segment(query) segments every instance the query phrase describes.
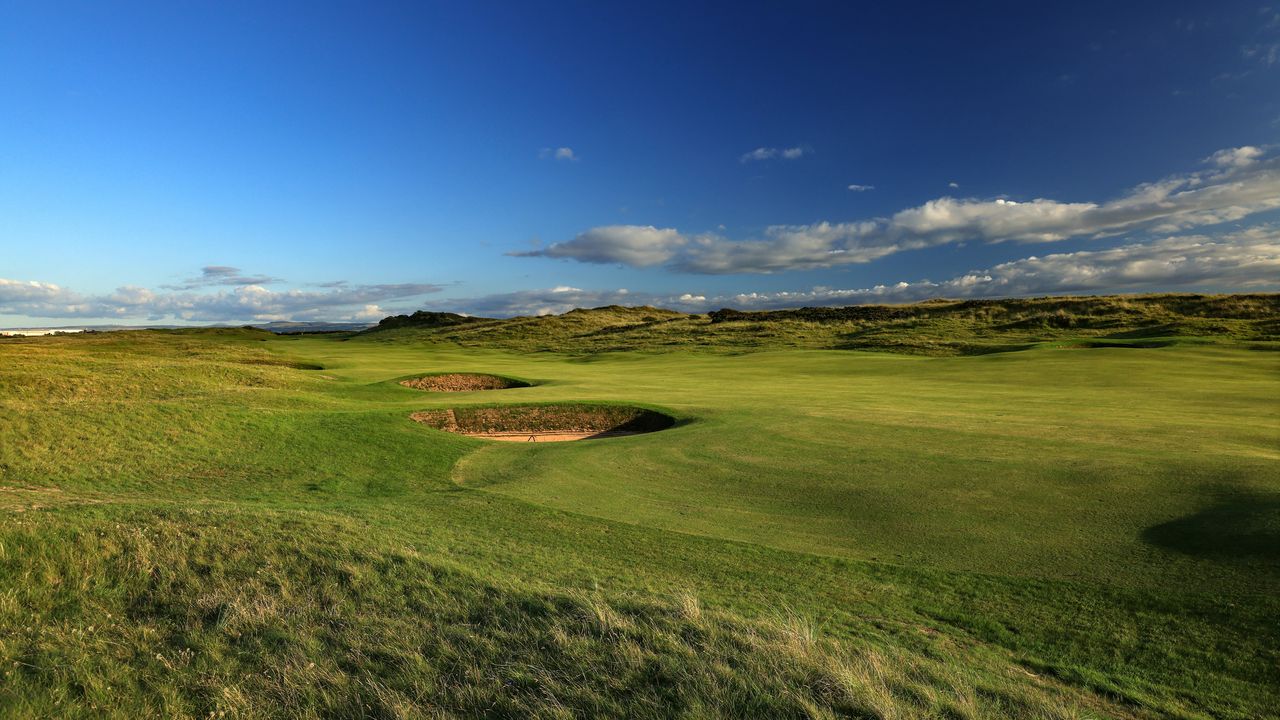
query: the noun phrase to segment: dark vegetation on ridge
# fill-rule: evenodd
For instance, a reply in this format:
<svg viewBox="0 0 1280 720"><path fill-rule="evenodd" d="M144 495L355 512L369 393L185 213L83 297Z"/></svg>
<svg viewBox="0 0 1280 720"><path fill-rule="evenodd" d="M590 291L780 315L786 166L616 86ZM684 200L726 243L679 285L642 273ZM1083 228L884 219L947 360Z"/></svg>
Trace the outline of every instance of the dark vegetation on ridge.
<svg viewBox="0 0 1280 720"><path fill-rule="evenodd" d="M447 327L481 321L485 319L452 313L424 311L420 310L408 315L397 315L384 318L373 328L364 332L408 327L423 328Z"/></svg>
<svg viewBox="0 0 1280 720"><path fill-rule="evenodd" d="M928 355L966 355L1026 349L1038 344L1086 338L1096 346L1150 347L1195 337L1197 342L1273 342L1280 339L1280 294L1222 295L1154 294L1148 295L1061 297L962 301L934 300L907 305L867 305L843 307L812 307L767 311L741 311L727 308L700 315L649 307L612 306L576 310L560 315L492 319L423 312L391 318L359 336L360 340L389 342L410 341L517 350L580 353L611 351L648 351L684 347L722 348L743 351L789 348L875 350Z"/></svg>

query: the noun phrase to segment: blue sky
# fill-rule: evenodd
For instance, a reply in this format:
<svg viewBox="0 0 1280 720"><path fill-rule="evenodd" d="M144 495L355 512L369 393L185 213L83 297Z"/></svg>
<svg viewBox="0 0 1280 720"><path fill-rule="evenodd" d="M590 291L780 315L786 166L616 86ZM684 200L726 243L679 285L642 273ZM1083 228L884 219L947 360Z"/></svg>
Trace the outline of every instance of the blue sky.
<svg viewBox="0 0 1280 720"><path fill-rule="evenodd" d="M1075 292L1280 290L1280 4L1250 2L893 3L891 7L806 3L643 4L581 3L67 3L0 1L0 325L225 322L283 319L369 319L420 308L501 315L561 311L581 305L654 303L690 310Z"/></svg>

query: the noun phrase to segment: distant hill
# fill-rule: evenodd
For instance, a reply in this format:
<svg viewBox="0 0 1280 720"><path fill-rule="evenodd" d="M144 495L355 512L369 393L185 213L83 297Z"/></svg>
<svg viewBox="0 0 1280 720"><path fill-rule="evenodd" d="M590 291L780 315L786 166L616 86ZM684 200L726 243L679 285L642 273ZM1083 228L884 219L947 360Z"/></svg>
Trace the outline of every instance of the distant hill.
<svg viewBox="0 0 1280 720"><path fill-rule="evenodd" d="M581 353L616 351L650 351L680 347L743 351L788 348L875 350L935 355L978 354L1020 349L1044 342L1082 341L1120 346L1145 346L1175 342L1280 342L1280 294L1199 295L1195 293L967 300L933 300L907 305L865 305L842 307L812 307L767 311L741 311L727 308L704 314L689 314L660 308L612 306L575 310L559 315L497 319L424 312L388 318L358 337L365 341L437 343L527 351Z"/></svg>

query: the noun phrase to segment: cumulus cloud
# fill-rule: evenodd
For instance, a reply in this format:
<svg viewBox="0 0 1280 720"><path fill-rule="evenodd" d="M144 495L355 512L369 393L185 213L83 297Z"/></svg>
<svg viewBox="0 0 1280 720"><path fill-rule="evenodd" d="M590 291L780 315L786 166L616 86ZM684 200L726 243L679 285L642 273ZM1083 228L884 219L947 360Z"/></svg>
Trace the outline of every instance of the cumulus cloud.
<svg viewBox="0 0 1280 720"><path fill-rule="evenodd" d="M807 153L805 148L799 146L788 148L760 147L755 149L740 156L740 162L745 163L775 159L795 160L800 158Z"/></svg>
<svg viewBox="0 0 1280 720"><path fill-rule="evenodd" d="M562 313L574 308L616 304L652 305L694 312L729 306L744 309L766 309L812 305L839 305L916 301L935 297L962 298L1022 296L1061 293L1099 293L1205 289L1224 290L1274 290L1280 287L1280 227L1263 226L1216 237L1200 235L1167 237L1150 242L1125 244L1114 248L1030 256L936 281L924 279L848 289L821 287L798 291L752 292L718 295L691 291L678 294L663 294L557 288L516 292L455 301L452 309L475 314L502 316Z"/></svg>
<svg viewBox="0 0 1280 720"><path fill-rule="evenodd" d="M379 320L391 314L376 304L366 304L362 309L353 314L353 318L359 320L374 321Z"/></svg>
<svg viewBox="0 0 1280 720"><path fill-rule="evenodd" d="M855 192L862 192L874 190L875 186L871 185L855 184L848 185L848 190Z"/></svg>
<svg viewBox="0 0 1280 720"><path fill-rule="evenodd" d="M116 321L137 320L159 321L165 319L206 322L221 322L328 319L347 318L361 320L376 319L387 315L377 303L412 298L441 291L442 286L418 283L345 286L325 291L273 290L254 284L206 293L183 291L156 292L143 287L123 286L108 294L82 294L48 283L0 279L0 315L13 315L37 318L84 318Z"/></svg>
<svg viewBox="0 0 1280 720"><path fill-rule="evenodd" d="M15 301L27 301L40 300L56 296L63 292L62 288L55 284L36 281L19 281L0 278L0 297Z"/></svg>
<svg viewBox="0 0 1280 720"><path fill-rule="evenodd" d="M701 274L765 273L866 263L895 253L965 241L1046 243L1075 238L1099 238L1142 229L1163 233L1237 220L1259 212L1280 208L1280 159L1259 148L1249 146L1220 151L1206 160L1211 168L1140 185L1120 197L1104 202L1062 202L1045 198L1021 202L1005 198L987 199L938 198L884 217L845 222L769 226L756 239L734 240L715 233L691 235L674 228L622 225L593 228L568 241L513 255L570 259L591 263L617 263L638 267L663 266L678 272Z"/></svg>
<svg viewBox="0 0 1280 720"><path fill-rule="evenodd" d="M1255 163L1265 155L1265 151L1259 147L1251 146L1243 146L1236 148L1225 149L1214 153L1205 161L1221 168L1241 168Z"/></svg>
<svg viewBox="0 0 1280 720"><path fill-rule="evenodd" d="M542 159L550 159L560 161L578 161L579 157L572 148L566 147L548 148L540 149L539 156Z"/></svg>

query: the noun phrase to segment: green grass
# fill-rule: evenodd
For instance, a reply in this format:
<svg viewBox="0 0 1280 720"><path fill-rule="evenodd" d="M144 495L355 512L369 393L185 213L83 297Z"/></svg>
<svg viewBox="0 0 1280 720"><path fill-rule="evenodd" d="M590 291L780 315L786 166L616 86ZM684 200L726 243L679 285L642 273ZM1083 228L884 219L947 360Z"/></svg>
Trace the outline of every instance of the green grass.
<svg viewBox="0 0 1280 720"><path fill-rule="evenodd" d="M1142 347L1107 347L1088 332L1026 334L1024 351L940 356L802 349L739 352L689 329L687 347L646 344L635 352L520 353L552 319L508 326L492 348L464 347L403 328L355 337L274 337L254 331L145 332L0 341L0 716L159 716L538 717L1268 717L1280 701L1280 406L1280 358L1246 329ZM501 444L435 431L407 418L429 408L564 402L621 402L664 410L680 421L664 432L580 443ZM532 387L477 393L425 393L397 385L400 378L447 371L492 373L536 382ZM613 328L630 316L610 309L558 322ZM1202 321L1266 324L1267 318Z"/></svg>

